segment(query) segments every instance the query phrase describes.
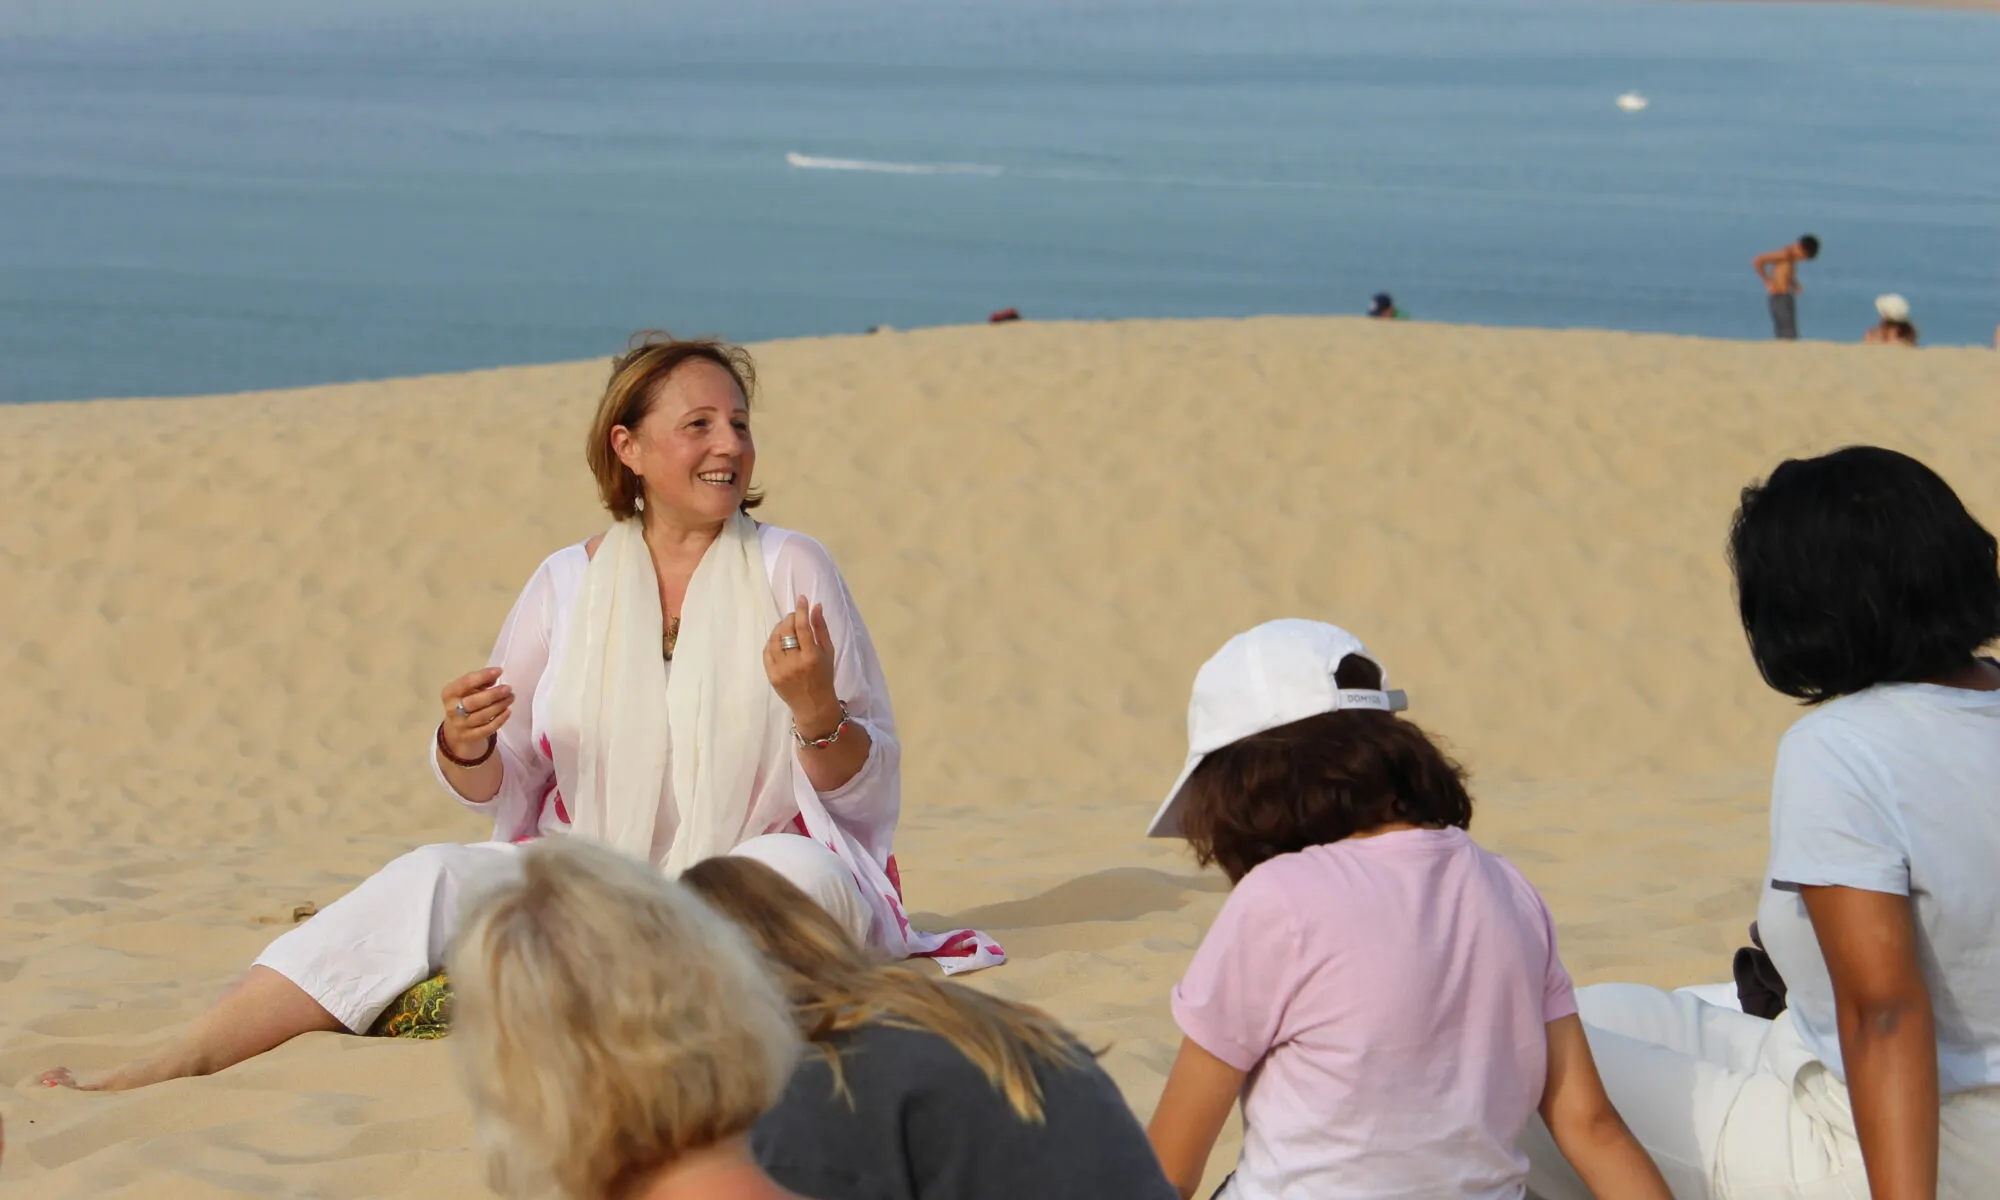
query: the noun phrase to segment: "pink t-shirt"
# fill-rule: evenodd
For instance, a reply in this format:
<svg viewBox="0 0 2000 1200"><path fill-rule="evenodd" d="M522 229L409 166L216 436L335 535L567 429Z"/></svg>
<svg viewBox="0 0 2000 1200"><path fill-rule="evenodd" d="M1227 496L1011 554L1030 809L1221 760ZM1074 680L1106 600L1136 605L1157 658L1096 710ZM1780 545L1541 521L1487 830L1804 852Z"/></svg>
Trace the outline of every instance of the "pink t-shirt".
<svg viewBox="0 0 2000 1200"><path fill-rule="evenodd" d="M1460 829L1402 831L1313 847L1262 863L1237 884L1173 995L1172 1008L1183 1033L1216 1057L1250 1073L1242 1097L1246 1142L1227 1196L1234 1200L1400 1200L1449 1196L1516 1200L1523 1195L1528 1160L1515 1148L1519 1135L1540 1101L1546 1077L1546 1023L1576 1012L1571 980L1558 957L1552 919L1538 893L1509 862L1480 848Z"/></svg>

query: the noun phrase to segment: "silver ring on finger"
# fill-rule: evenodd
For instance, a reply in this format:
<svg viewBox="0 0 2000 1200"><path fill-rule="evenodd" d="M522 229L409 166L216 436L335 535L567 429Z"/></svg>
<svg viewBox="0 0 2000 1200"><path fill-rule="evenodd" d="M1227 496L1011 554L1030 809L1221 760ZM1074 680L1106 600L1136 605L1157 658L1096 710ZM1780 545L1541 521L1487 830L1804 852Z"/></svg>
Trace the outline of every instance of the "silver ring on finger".
<svg viewBox="0 0 2000 1200"><path fill-rule="evenodd" d="M800 645L799 639L795 636L787 634L781 637L779 643L782 650L789 651L794 651L799 649Z"/></svg>
<svg viewBox="0 0 2000 1200"><path fill-rule="evenodd" d="M468 719L470 714L461 700L455 703L454 708L455 713L462 719Z"/></svg>

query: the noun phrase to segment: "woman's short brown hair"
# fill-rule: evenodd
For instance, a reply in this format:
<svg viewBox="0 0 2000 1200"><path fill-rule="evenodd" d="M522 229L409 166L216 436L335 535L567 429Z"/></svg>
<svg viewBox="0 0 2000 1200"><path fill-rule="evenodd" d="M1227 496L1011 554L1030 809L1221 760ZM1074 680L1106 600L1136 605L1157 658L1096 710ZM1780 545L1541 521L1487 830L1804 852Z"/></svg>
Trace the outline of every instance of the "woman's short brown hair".
<svg viewBox="0 0 2000 1200"><path fill-rule="evenodd" d="M1181 830L1202 865L1218 864L1233 882L1273 857L1340 840L1393 821L1433 828L1469 827L1472 806L1462 770L1419 727L1389 712L1352 709L1319 714L1245 738L1208 754L1182 787ZM1341 664L1337 680L1341 687L1379 688L1379 667L1352 655Z"/></svg>
<svg viewBox="0 0 2000 1200"><path fill-rule="evenodd" d="M617 427L634 428L652 408L660 386L681 366L692 360L708 361L729 373L749 404L755 390L756 376L753 360L746 349L712 337L680 339L664 331L642 331L632 337L627 352L613 360L610 377L589 431L585 450L604 506L620 521L638 515L642 494L640 481L620 460L611 445L611 431ZM762 503L762 492L750 490L741 505L746 512Z"/></svg>

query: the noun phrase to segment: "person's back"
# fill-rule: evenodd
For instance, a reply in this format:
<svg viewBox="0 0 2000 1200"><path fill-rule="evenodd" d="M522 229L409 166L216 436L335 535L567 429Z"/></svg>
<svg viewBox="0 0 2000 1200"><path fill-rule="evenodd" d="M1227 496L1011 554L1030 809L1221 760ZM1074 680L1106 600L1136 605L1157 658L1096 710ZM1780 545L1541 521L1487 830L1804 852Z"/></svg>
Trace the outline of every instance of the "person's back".
<svg viewBox="0 0 2000 1200"><path fill-rule="evenodd" d="M1774 692L1815 706L1782 737L1773 778L1769 853L1756 930L1786 988L1787 1008L1770 1020L1681 991L1609 982L1580 990L1578 1000L1606 1085L1683 1200L1807 1200L1832 1196L1980 1200L2000 1196L2000 958L1993 946L2000 905L1993 867L2000 858L2000 665L1977 654L2000 637L2000 542L1925 463L1881 447L1853 446L1810 459L1788 460L1743 490L1727 539L1737 607L1754 666ZM1541 1148L1530 1145L1532 1186L1546 1200L1588 1200L1591 1191Z"/></svg>
<svg viewBox="0 0 2000 1200"><path fill-rule="evenodd" d="M1569 979L1558 959L1548 914L1535 890L1504 860L1483 850L1460 828L1410 829L1348 839L1267 860L1240 881L1173 999L1175 1015L1185 1034L1239 1069L1260 1068L1243 1099L1246 1134L1237 1180L1244 1195L1394 1197L1519 1197L1528 1164L1514 1144L1542 1098L1547 1063L1546 1024L1574 1012Z"/></svg>
<svg viewBox="0 0 2000 1200"><path fill-rule="evenodd" d="M682 881L750 934L782 980L809 1048L777 1106L755 1127L756 1158L777 1181L820 1200L1171 1200L1174 1194L1131 1111L1108 1076L1061 1025L1037 1010L902 967L878 963L842 928L776 872L755 861L729 856L696 863Z"/></svg>
<svg viewBox="0 0 2000 1200"><path fill-rule="evenodd" d="M1227 1200L1422 1200L1443 1196L1520 1200L1529 1164L1518 1143L1537 1111L1566 1156L1604 1200L1669 1200L1665 1184L1604 1096L1558 954L1552 920L1536 891L1510 866L1469 839L1472 804L1461 771L1419 727L1396 716L1408 698L1385 688L1384 671L1353 635L1318 621L1272 621L1232 638L1198 673L1189 707L1189 757L1147 832L1186 838L1201 865L1218 864L1235 885L1172 998L1183 1041L1148 1132L1170 1181L1192 1198L1232 1104L1241 1100L1245 1143Z"/></svg>
<svg viewBox="0 0 2000 1200"><path fill-rule="evenodd" d="M977 1065L942 1035L926 1030L876 1022L834 1037L840 1070L819 1053L807 1054L778 1104L760 1120L752 1135L756 1158L776 1181L793 1191L825 1200L1014 1200L1170 1200L1173 1196L1133 1115L1112 1080L1086 1055L1069 1067L1036 1059L1033 1070L1043 1098L1040 1121L1023 1121Z"/></svg>
<svg viewBox="0 0 2000 1200"><path fill-rule="evenodd" d="M1933 995L1942 1094L2000 1086L2000 954L1994 951L1993 932L2000 927L2000 890L1991 883L2000 857L2000 803L1994 798L2000 774L2000 693L1919 683L1887 683L1831 701L1797 721L1781 742L1773 791L1773 857L1758 916L1763 940L1788 988L1788 1004L1807 1047L1840 1075L1842 1060L1832 981L1798 890L1784 886L1789 876L1840 877L1850 886L1909 896L1921 937L1923 973Z"/></svg>

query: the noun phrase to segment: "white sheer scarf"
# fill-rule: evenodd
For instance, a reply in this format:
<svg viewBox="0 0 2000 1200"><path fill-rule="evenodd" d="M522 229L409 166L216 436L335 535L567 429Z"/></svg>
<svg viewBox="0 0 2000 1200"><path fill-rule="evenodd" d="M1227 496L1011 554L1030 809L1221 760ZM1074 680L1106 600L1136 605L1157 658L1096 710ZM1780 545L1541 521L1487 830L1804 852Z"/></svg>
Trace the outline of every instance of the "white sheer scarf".
<svg viewBox="0 0 2000 1200"><path fill-rule="evenodd" d="M550 698L549 724L574 729L578 751L570 775L557 781L574 817L573 832L652 862L672 875L763 832L757 816L787 803L791 789L789 717L763 671L763 648L779 618L754 521L739 512L727 522L696 568L687 591L671 675L661 655L663 620L655 571L638 520L619 520L607 532L585 574Z"/></svg>

